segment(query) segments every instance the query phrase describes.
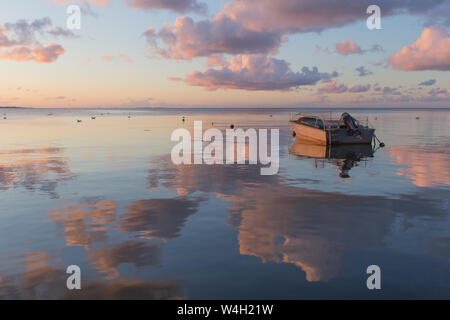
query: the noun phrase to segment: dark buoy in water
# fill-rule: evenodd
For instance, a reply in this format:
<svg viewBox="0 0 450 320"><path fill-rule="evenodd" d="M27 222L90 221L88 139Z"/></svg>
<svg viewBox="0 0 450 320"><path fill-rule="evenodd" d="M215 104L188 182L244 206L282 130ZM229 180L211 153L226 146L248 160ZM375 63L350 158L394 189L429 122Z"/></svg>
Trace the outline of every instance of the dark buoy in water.
<svg viewBox="0 0 450 320"><path fill-rule="evenodd" d="M231 124L230 127L232 129L236 128L235 127L234 124Z"/></svg>
<svg viewBox="0 0 450 320"><path fill-rule="evenodd" d="M421 118L418 116L417 115L416 120L419 120Z"/></svg>
<svg viewBox="0 0 450 320"><path fill-rule="evenodd" d="M376 140L377 142L378 140L379 146L379 147L384 148L386 146L384 142L381 142L377 136L375 134L374 137Z"/></svg>

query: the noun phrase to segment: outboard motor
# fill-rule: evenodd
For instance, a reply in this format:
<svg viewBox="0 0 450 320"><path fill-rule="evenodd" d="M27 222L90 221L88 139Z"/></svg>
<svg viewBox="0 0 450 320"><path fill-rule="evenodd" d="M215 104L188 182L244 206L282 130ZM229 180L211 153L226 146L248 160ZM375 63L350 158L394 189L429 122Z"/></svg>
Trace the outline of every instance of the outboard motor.
<svg viewBox="0 0 450 320"><path fill-rule="evenodd" d="M341 117L341 119L346 126L349 134L350 135L358 136L358 138L361 134L361 132L354 119L351 115L347 113L343 113Z"/></svg>

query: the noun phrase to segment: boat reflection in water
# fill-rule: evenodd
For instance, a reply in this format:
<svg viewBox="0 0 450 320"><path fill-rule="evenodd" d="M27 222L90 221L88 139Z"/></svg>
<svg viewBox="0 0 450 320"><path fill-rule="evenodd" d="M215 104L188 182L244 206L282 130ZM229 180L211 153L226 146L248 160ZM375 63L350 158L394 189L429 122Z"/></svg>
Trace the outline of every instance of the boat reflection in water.
<svg viewBox="0 0 450 320"><path fill-rule="evenodd" d="M336 145L324 145L312 144L298 138L297 139L290 149L290 153L298 157L314 159L314 165L317 167L324 167L325 162L331 163L337 166L340 171L339 176L342 178L350 178L349 171L354 167L358 166L360 162L364 162L374 157L375 150L373 149L372 145L368 144Z"/></svg>

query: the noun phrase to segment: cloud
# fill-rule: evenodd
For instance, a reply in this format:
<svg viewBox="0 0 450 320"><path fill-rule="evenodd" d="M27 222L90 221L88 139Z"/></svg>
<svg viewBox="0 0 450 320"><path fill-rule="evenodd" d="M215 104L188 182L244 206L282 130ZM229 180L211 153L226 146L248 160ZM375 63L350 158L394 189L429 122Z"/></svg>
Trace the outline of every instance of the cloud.
<svg viewBox="0 0 450 320"><path fill-rule="evenodd" d="M383 95L401 95L401 94L398 90L398 88L394 88L392 87L386 86L382 88L377 86L373 90L382 94Z"/></svg>
<svg viewBox="0 0 450 320"><path fill-rule="evenodd" d="M353 40L344 40L335 44L335 49L333 52L339 54L343 55L360 54L385 52L382 46L378 44L374 44L370 49L363 49ZM329 48L323 48L317 45L316 46L316 52L322 52L326 54L331 54L332 52Z"/></svg>
<svg viewBox="0 0 450 320"><path fill-rule="evenodd" d="M141 10L164 9L169 10L180 13L184 13L189 11L203 14L206 13L207 7L205 4L197 2L197 0L124 0L130 7L136 9Z"/></svg>
<svg viewBox="0 0 450 320"><path fill-rule="evenodd" d="M215 90L220 88L229 89L240 89L253 91L262 90L288 90L299 86L308 85L313 85L322 80L328 80L332 77L338 76L336 72L331 73L320 73L316 67L310 69L304 66L301 72L293 72L286 61L272 58L264 55L241 55L232 58L228 64L214 69L209 68L203 72L195 71L186 76L185 82L191 86L198 86L203 87L208 90Z"/></svg>
<svg viewBox="0 0 450 320"><path fill-rule="evenodd" d="M180 13L193 12L197 13L206 14L207 8L206 4L200 3L196 0L123 0L129 7L138 10L147 11L157 9L168 10ZM110 0L54 0L55 3L62 4L66 4L79 3L82 7L83 12L96 16L96 15L91 8L91 4L94 4L100 7L108 7L110 4Z"/></svg>
<svg viewBox="0 0 450 320"><path fill-rule="evenodd" d="M60 45L55 43L51 43L46 46L40 46L35 48L31 48L26 46L17 46L10 49L0 51L0 60L9 60L17 62L21 62L32 61L39 63L51 63L57 60L57 58L65 52L65 48Z"/></svg>
<svg viewBox="0 0 450 320"><path fill-rule="evenodd" d="M320 94L337 94L344 93L348 91L348 89L347 85L343 84L339 84L338 85L337 80L334 79L325 84L325 86L319 89L318 92Z"/></svg>
<svg viewBox="0 0 450 320"><path fill-rule="evenodd" d="M371 86L370 84L366 85L356 85L352 87L348 90L351 93L359 93L366 92L370 90Z"/></svg>
<svg viewBox="0 0 450 320"><path fill-rule="evenodd" d="M374 44L369 50L365 50L365 52L370 52L375 53L384 52L384 48L380 45L378 44Z"/></svg>
<svg viewBox="0 0 450 320"><path fill-rule="evenodd" d="M319 52L327 54L331 54L330 50L326 47L324 47L324 48L318 45L316 45L315 48L316 48L316 52Z"/></svg>
<svg viewBox="0 0 450 320"><path fill-rule="evenodd" d="M58 27L53 26L50 18L46 17L29 22L27 20L21 19L14 23L5 23L4 26L0 26L0 47L7 47L23 45L31 45L38 42L36 35L38 34L43 35L50 35L54 37L64 37L68 38L75 37L75 35L72 31Z"/></svg>
<svg viewBox="0 0 450 320"><path fill-rule="evenodd" d="M431 89L428 93L428 94L436 96L437 95L444 94L448 94L449 92L449 90L445 89L437 88L435 89Z"/></svg>
<svg viewBox="0 0 450 320"><path fill-rule="evenodd" d="M105 61L108 62L119 59L122 60L123 60L129 63L133 63L133 60L128 55L124 54L118 54L116 55L105 55L101 58Z"/></svg>
<svg viewBox="0 0 450 320"><path fill-rule="evenodd" d="M224 12L237 21L243 21L245 27L254 30L276 30L288 33L305 32L315 31L318 32L328 28L338 27L368 18L364 13L369 5L373 4L373 0L345 1L313 0L280 0L276 1L270 0L233 0L230 4L226 5ZM383 16L389 16L402 13L421 14L427 14L433 8L444 2L444 0L414 1L405 0L379 0L377 4L383 9Z"/></svg>
<svg viewBox="0 0 450 320"><path fill-rule="evenodd" d="M183 79L179 77L168 77L167 79L170 81L183 81Z"/></svg>
<svg viewBox="0 0 450 320"><path fill-rule="evenodd" d="M174 24L165 24L162 29L157 32L154 28L150 28L143 33L150 47L150 52L162 57L176 59L190 59L194 57L208 57L214 55L225 53L230 54L252 54L256 53L275 54L283 41L282 35L277 32L266 32L255 31L243 28L240 22L235 21L222 14L218 14L214 19L195 22L190 17L183 17L177 18ZM157 42L162 42L166 48L160 48Z"/></svg>
<svg viewBox="0 0 450 320"><path fill-rule="evenodd" d="M91 58L86 58L83 63L82 66L88 66L92 60Z"/></svg>
<svg viewBox="0 0 450 320"><path fill-rule="evenodd" d="M435 88L424 94L422 94L417 97L417 100L423 102L441 102L439 101L449 102L450 100L450 89L436 88Z"/></svg>
<svg viewBox="0 0 450 320"><path fill-rule="evenodd" d="M443 3L442 4L431 9L429 13L426 18L425 24L428 26L433 25L437 25L437 24L441 25L448 26L450 25L450 1L443 1Z"/></svg>
<svg viewBox="0 0 450 320"><path fill-rule="evenodd" d="M47 99L54 100L64 100L67 98L64 96L57 96L55 97L50 97Z"/></svg>
<svg viewBox="0 0 450 320"><path fill-rule="evenodd" d="M55 3L60 4L64 4L68 5L79 4L81 8L81 13L84 15L89 15L95 18L99 17L98 16L96 12L91 8L91 4L93 4L99 7L105 8L109 6L110 4L110 0L54 0Z"/></svg>
<svg viewBox="0 0 450 320"><path fill-rule="evenodd" d="M277 0L232 0L215 17L194 22L190 17L179 17L173 24L167 23L158 32L152 27L143 33L149 44L150 57L160 57L176 59L190 59L196 57L208 57L215 54L275 54L288 34L315 31L319 32L327 28L338 27L364 19L367 7L372 4L372 0L350 1L345 2L324 0ZM415 1L405 0L379 0L384 16L402 13L424 14L444 0ZM381 47L375 46L369 51L379 51Z"/></svg>
<svg viewBox="0 0 450 320"><path fill-rule="evenodd" d="M37 35L48 35L59 38L59 37L70 38L76 36L69 30L53 26L50 18L46 17L45 18L37 19L32 22L22 19L14 23L5 23L4 26L0 26L0 59L19 62L32 61L39 63L50 63L56 61L58 57L65 52L64 47L56 43L50 43L46 45L41 44L37 39Z"/></svg>
<svg viewBox="0 0 450 320"><path fill-rule="evenodd" d="M433 70L446 71L450 70L450 37L445 30L437 26L432 26L424 29L419 39L410 45L405 47L399 52L390 57L388 61L392 66L393 68L406 71L410 71Z"/></svg>
<svg viewBox="0 0 450 320"><path fill-rule="evenodd" d="M336 52L342 55L360 54L364 53L363 52L359 45L358 45L352 40L343 40L335 45L336 48Z"/></svg>
<svg viewBox="0 0 450 320"><path fill-rule="evenodd" d="M435 84L437 82L436 79L432 79L419 83L419 86L431 86Z"/></svg>
<svg viewBox="0 0 450 320"><path fill-rule="evenodd" d="M109 6L110 2L110 0L74 0L54 0L55 3L62 4L68 4L72 3L77 2L81 3L85 8L88 8L89 7L89 3L92 3L96 5L101 7L105 7Z"/></svg>
<svg viewBox="0 0 450 320"><path fill-rule="evenodd" d="M357 70L359 78L360 77L363 77L368 76L373 74L374 73L369 70L368 70L363 66L361 66L355 69L356 72Z"/></svg>

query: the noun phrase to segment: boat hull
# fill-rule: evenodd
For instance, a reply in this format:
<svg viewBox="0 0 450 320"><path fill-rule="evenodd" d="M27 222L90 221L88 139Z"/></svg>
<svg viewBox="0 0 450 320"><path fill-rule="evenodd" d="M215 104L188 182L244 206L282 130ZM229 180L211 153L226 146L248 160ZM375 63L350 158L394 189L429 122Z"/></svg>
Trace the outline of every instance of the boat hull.
<svg viewBox="0 0 450 320"><path fill-rule="evenodd" d="M301 157L313 158L318 159L340 159L345 160L359 158L370 158L374 156L374 151L371 145L365 144L357 144L327 145L323 145L304 143L300 138L291 146L290 151L291 154Z"/></svg>
<svg viewBox="0 0 450 320"><path fill-rule="evenodd" d="M347 130L343 128L331 130L327 130L308 126L300 124L294 121L289 122L293 128L295 132L297 137L308 142L323 145L331 145L344 144L370 144L373 140L375 129L369 128L360 128L362 134L358 137L353 135L348 135Z"/></svg>

